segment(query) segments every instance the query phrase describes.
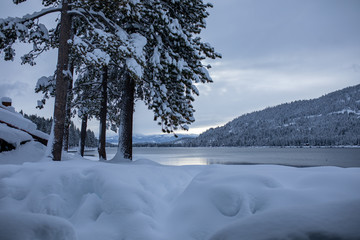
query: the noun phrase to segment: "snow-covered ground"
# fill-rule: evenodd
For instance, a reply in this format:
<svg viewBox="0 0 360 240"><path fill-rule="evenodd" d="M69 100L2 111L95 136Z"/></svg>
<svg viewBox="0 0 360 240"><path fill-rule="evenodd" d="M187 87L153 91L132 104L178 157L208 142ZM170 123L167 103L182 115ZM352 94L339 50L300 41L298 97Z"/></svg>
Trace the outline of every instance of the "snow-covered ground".
<svg viewBox="0 0 360 240"><path fill-rule="evenodd" d="M120 163L98 162L86 160L76 155L65 155L66 161L54 162L42 158L44 147L38 143L32 142L21 146L15 151L0 153L0 240L53 239L109 240L130 239L159 240L242 239L246 240L269 239L305 239L360 239L360 168L317 167L311 168L299 168L269 165L237 166L221 165L199 166L163 166L146 159L140 159L132 163Z"/></svg>

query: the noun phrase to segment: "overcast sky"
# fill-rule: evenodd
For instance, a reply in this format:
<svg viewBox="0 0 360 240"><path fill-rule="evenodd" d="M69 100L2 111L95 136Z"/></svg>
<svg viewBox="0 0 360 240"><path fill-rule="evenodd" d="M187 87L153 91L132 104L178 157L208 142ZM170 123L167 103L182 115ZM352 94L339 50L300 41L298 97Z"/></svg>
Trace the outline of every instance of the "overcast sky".
<svg viewBox="0 0 360 240"><path fill-rule="evenodd" d="M199 86L200 94L194 104L196 111L196 121L190 128L190 133L198 133L208 128L222 125L240 115L282 103L319 97L327 93L360 83L360 0L215 0L213 0L214 8L209 10L210 16L207 20L207 29L202 32L203 39L211 44L223 55L222 59L208 62L214 67L209 71L215 83ZM38 77L52 75L56 64L56 51L40 57L35 67L23 66L18 62L22 51L18 51L17 60L13 62L0 61L0 96L10 96L13 100L13 104L17 110L23 109L27 113L33 113L48 117L52 115L53 105L49 104L44 111L35 110L36 100L41 97L33 91ZM162 131L153 120L153 114L138 101L136 108L134 132L138 134L156 134ZM0 4L0 18L11 16L19 16L33 10L33 2L41 2L33 0L20 7L13 5L11 0L2 0ZM98 126L94 121L90 126L96 133Z"/></svg>

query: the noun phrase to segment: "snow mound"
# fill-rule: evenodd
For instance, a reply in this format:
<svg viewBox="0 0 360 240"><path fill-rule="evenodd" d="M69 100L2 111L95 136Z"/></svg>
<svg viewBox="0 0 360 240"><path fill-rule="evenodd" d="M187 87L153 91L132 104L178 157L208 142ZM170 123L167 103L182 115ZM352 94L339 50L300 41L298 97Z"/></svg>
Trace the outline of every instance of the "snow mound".
<svg viewBox="0 0 360 240"><path fill-rule="evenodd" d="M44 145L40 143L35 141L31 141L23 145L21 145L15 150L14 150L7 152L1 152L0 155L0 164L22 164L28 162L37 162L42 161L44 156L44 152L46 148Z"/></svg>
<svg viewBox="0 0 360 240"><path fill-rule="evenodd" d="M175 240L242 239L257 240L274 239L285 240L294 239L360 239L360 229L357 225L360 221L360 169L331 167L301 168L262 165L252 166L226 166L222 165L173 167L154 164L149 160L141 160L125 164L110 164L85 160L75 155L69 155L67 161L57 162L47 161L25 163L21 165L7 164L0 167L0 238L5 240L44 239L112 240L119 239ZM10 152L15 156L0 154L0 163L9 158L25 158L33 150L20 148Z"/></svg>
<svg viewBox="0 0 360 240"><path fill-rule="evenodd" d="M138 158L140 159L135 159L137 160L133 162L133 164L138 165L146 165L161 166L161 164L146 158Z"/></svg>
<svg viewBox="0 0 360 240"><path fill-rule="evenodd" d="M76 238L75 232L72 226L69 222L64 219L47 215L42 214L26 213L16 213L8 211L0 211L0 239L5 240L13 240L17 239L28 240L36 239L37 240L65 240L75 240Z"/></svg>
<svg viewBox="0 0 360 240"><path fill-rule="evenodd" d="M275 210L269 211L261 215L256 215L243 221L238 221L218 231L214 236L209 239L213 240L237 240L240 235L245 239L264 240L270 239L289 240L340 240L359 239L359 233L358 226L360 219L358 214L360 213L360 206L358 201L346 201L341 203L321 204L316 204L313 206L306 206L295 208L291 208L280 211ZM258 225L261 227L256 227Z"/></svg>

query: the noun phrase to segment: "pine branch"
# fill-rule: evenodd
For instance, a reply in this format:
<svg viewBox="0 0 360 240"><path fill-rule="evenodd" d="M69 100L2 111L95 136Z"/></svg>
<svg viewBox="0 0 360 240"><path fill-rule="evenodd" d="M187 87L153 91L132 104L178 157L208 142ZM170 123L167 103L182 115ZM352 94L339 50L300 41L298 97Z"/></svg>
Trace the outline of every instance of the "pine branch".
<svg viewBox="0 0 360 240"><path fill-rule="evenodd" d="M53 7L42 9L41 11L30 14L25 15L21 18L15 17L17 18L9 17L5 19L0 19L5 22L13 21L19 23L25 23L25 22L34 20L44 16L48 14L56 12L60 12L62 10L62 6L57 6L59 7Z"/></svg>

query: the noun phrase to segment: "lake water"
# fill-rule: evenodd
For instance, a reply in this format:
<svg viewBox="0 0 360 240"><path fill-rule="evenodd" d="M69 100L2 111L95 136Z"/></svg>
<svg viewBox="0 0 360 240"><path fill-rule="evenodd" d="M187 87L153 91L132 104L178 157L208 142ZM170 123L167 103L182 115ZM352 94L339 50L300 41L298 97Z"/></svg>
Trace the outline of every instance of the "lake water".
<svg viewBox="0 0 360 240"><path fill-rule="evenodd" d="M144 159L149 159L156 162L167 165L197 165L220 164L231 164L235 165L242 164L276 164L302 167L311 166L328 166L351 167L360 167L360 148L278 148L274 147L250 148L225 147L213 148L200 147L200 148L164 147L163 147L160 148L154 147L150 148L133 148L133 160ZM87 151L85 158L99 159L96 151ZM107 158L112 159L116 152L116 148L107 148Z"/></svg>

